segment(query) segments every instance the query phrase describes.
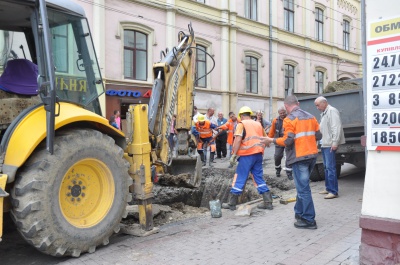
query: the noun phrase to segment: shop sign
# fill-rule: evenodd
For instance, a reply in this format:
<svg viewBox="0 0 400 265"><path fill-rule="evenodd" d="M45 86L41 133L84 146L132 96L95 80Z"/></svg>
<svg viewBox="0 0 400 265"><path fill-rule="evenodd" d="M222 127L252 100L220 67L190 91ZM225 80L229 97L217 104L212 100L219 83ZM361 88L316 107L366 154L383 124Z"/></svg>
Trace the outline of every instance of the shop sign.
<svg viewBox="0 0 400 265"><path fill-rule="evenodd" d="M147 90L143 95L141 91L129 90L116 90L110 89L106 91L106 95L110 96L127 97L132 97L137 98L141 97L146 98L150 98L151 94L151 90Z"/></svg>

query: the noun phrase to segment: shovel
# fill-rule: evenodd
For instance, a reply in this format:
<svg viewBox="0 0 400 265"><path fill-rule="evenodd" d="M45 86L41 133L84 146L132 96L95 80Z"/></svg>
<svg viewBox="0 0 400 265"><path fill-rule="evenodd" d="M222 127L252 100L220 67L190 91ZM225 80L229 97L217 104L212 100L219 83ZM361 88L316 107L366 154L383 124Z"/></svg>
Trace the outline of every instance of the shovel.
<svg viewBox="0 0 400 265"><path fill-rule="evenodd" d="M238 207L235 213L235 216L250 216L252 209L257 206L256 203L264 201L263 200L263 198L259 198L261 199L258 199L242 204L239 206Z"/></svg>

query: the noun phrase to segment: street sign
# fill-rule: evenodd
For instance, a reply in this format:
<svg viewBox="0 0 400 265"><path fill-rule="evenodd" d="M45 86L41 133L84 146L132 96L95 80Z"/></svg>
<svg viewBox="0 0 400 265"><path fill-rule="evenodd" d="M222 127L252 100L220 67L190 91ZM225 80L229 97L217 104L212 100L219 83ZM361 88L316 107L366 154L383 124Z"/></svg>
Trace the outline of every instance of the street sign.
<svg viewBox="0 0 400 265"><path fill-rule="evenodd" d="M373 150L400 151L400 17L368 22L367 33L367 129L367 146L368 150Z"/></svg>

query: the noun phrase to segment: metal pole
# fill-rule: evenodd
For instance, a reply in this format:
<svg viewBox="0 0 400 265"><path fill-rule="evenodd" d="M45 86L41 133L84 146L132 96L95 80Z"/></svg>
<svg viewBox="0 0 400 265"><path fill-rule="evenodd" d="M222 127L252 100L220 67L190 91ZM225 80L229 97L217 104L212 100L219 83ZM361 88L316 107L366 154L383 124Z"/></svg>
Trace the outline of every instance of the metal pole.
<svg viewBox="0 0 400 265"><path fill-rule="evenodd" d="M271 122L272 118L272 104L273 100L272 91L272 0L269 0L269 119Z"/></svg>
<svg viewBox="0 0 400 265"><path fill-rule="evenodd" d="M367 48L366 37L366 15L365 0L361 0L361 22L362 48L362 57L363 85L363 91L364 113L364 135L367 135L367 83L367 79L368 77L366 76L367 72L367 51L366 46ZM367 160L368 151L366 147L365 150L365 159Z"/></svg>

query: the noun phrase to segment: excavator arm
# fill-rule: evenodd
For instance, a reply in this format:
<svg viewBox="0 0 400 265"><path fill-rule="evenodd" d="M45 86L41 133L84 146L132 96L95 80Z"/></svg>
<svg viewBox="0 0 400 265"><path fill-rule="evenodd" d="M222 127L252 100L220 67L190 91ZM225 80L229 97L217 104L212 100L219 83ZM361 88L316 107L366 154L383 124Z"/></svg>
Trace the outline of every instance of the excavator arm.
<svg viewBox="0 0 400 265"><path fill-rule="evenodd" d="M162 175L167 173L173 175L177 175L184 174L188 186L199 187L201 180L201 164L198 157L191 157L191 150L194 150L196 146L190 133L192 122L194 91L194 85L196 70L196 46L194 32L190 23L188 36L181 31L178 36L178 45L165 53L163 51L161 60L153 65L153 72L155 79L150 100L148 113L149 129L152 147L152 165L156 167L157 174ZM169 147L168 138L173 113L177 113L176 126L178 133L178 158L173 158L172 151Z"/></svg>
<svg viewBox="0 0 400 265"><path fill-rule="evenodd" d="M129 234L144 235L157 231L153 226L152 212L153 182L157 178L171 180L170 184L177 183L183 186L192 188L199 187L201 182L201 161L199 156L191 156L191 149L196 147L190 133L192 122L194 87L196 48L193 29L189 24L189 36L180 31L178 38L180 43L170 51L162 52L161 61L153 65L154 81L149 105L131 105L127 114L128 132L128 144L125 155L126 160L130 163L129 173L135 183L129 188L138 202L140 231L130 231ZM168 139L173 113L177 113L177 119L176 128L178 132L178 157L174 159L169 146Z"/></svg>

